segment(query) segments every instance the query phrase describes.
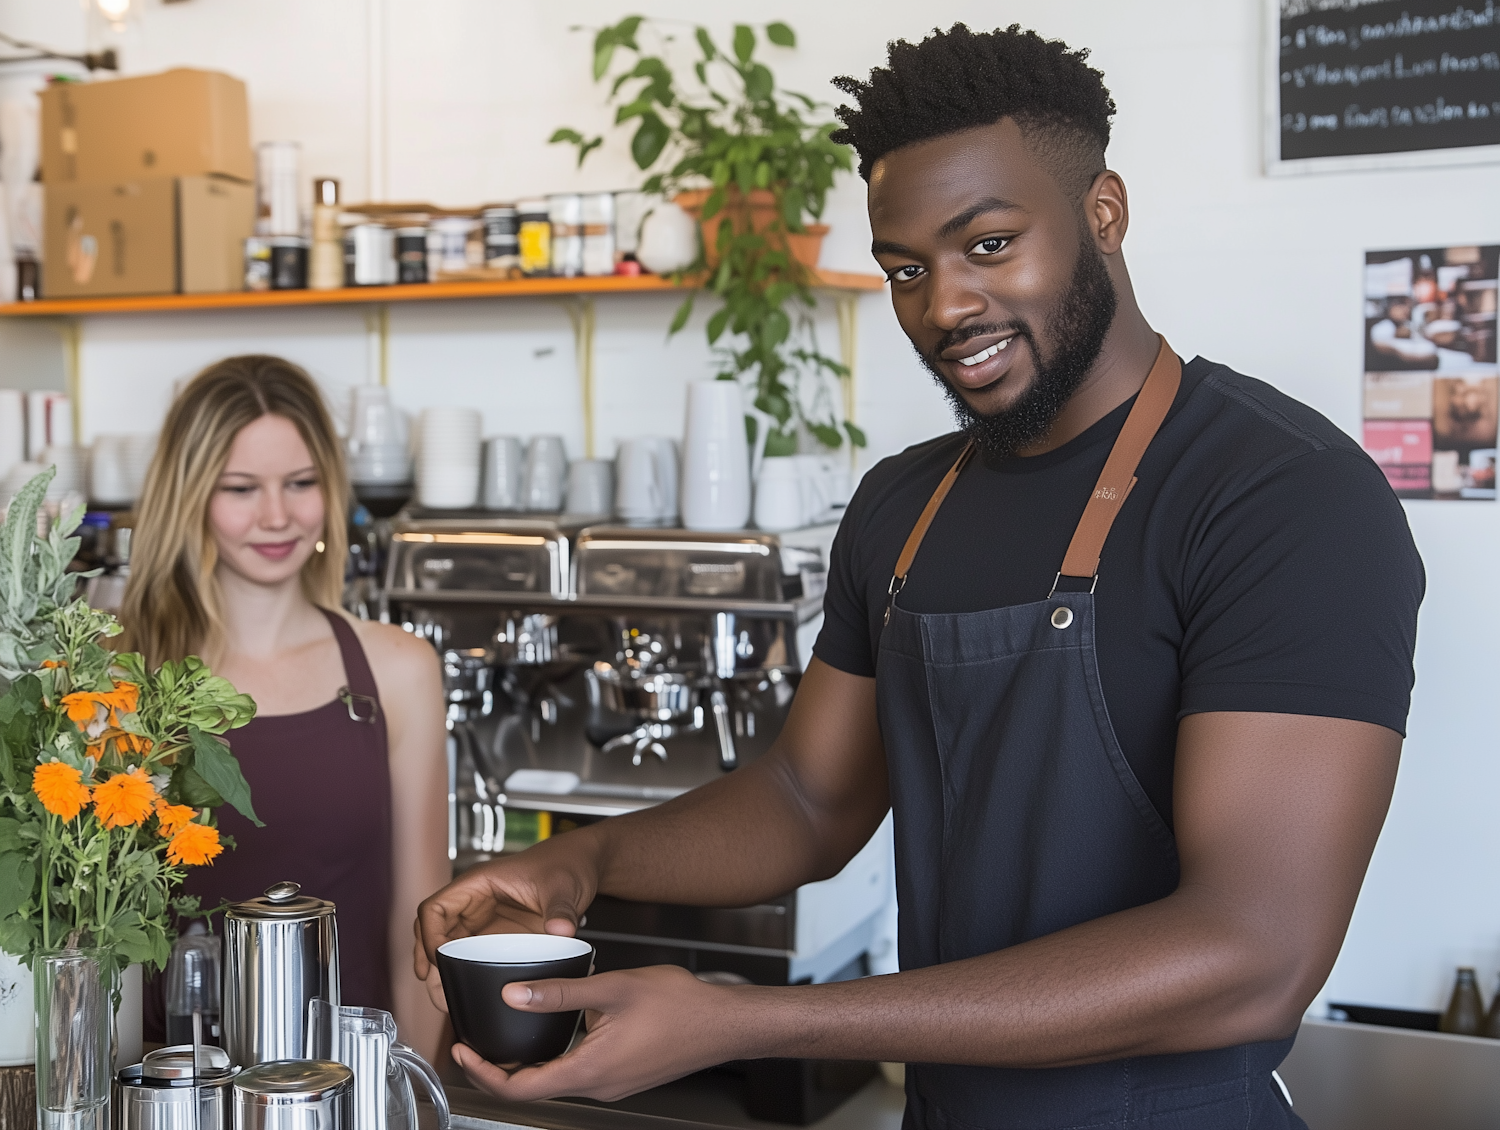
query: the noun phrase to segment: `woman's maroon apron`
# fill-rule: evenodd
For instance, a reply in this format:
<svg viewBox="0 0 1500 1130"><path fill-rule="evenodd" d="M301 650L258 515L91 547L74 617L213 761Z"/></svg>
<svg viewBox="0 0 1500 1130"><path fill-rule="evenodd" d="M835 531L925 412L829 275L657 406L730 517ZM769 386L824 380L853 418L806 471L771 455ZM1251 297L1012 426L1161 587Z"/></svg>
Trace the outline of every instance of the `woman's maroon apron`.
<svg viewBox="0 0 1500 1130"><path fill-rule="evenodd" d="M353 628L341 615L323 610L340 648L346 685L334 701L300 714L259 717L227 735L251 789L253 806L266 827L257 828L228 805L217 810L219 829L237 842L210 866L190 868L181 893L198 896L204 909L253 897L276 881L297 881L305 893L337 904L342 1003L391 1009L388 933L392 901L392 804L386 726L373 675ZM164 978L149 978L145 1003L145 1037L149 1042L165 1039Z"/></svg>

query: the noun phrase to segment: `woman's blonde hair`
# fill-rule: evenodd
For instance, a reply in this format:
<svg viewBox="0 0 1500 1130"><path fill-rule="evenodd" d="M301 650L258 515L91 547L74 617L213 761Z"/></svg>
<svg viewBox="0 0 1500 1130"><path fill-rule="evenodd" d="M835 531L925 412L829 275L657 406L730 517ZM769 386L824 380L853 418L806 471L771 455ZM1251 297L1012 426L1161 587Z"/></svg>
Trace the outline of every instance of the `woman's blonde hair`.
<svg viewBox="0 0 1500 1130"><path fill-rule="evenodd" d="M153 667L168 659L178 659L222 641L223 623L215 571L217 555L207 513L234 438L245 426L270 413L292 421L312 456L325 502L324 550L311 556L300 573L304 594L316 605L335 610L341 602L347 547L346 513L349 488L342 454L329 413L314 382L301 367L272 355L230 357L206 368L189 382L170 407L137 509L129 577L121 608L125 648L140 651Z"/></svg>

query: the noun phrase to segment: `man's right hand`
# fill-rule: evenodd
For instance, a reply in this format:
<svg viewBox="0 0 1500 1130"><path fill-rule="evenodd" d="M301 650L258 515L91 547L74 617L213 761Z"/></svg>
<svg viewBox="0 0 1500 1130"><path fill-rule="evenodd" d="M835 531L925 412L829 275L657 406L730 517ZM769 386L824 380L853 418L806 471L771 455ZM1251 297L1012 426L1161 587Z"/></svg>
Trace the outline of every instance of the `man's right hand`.
<svg viewBox="0 0 1500 1130"><path fill-rule="evenodd" d="M574 936L579 919L595 897L599 876L589 837L583 829L545 841L521 853L474 867L421 903L415 925L414 969L417 977L425 982L434 1004L446 1013L446 1004L436 966L437 949L449 940L480 934L518 932Z"/></svg>

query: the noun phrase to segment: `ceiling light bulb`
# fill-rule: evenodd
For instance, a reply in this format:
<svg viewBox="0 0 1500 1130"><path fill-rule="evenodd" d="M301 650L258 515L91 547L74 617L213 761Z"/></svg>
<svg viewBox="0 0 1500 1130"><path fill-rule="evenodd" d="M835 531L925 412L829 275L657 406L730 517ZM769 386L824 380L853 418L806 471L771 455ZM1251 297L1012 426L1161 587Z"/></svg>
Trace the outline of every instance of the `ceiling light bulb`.
<svg viewBox="0 0 1500 1130"><path fill-rule="evenodd" d="M102 15L111 22L117 24L121 22L128 16L131 5L131 0L95 0Z"/></svg>

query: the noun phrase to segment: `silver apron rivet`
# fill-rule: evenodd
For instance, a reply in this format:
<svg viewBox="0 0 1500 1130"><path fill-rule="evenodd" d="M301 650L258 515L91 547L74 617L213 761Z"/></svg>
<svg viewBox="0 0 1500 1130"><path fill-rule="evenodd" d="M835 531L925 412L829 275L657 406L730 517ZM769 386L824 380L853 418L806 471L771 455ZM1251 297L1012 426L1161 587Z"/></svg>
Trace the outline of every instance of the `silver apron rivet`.
<svg viewBox="0 0 1500 1130"><path fill-rule="evenodd" d="M1074 618L1071 609L1064 606L1055 609L1050 618L1053 626L1058 629L1064 629L1070 626Z"/></svg>

